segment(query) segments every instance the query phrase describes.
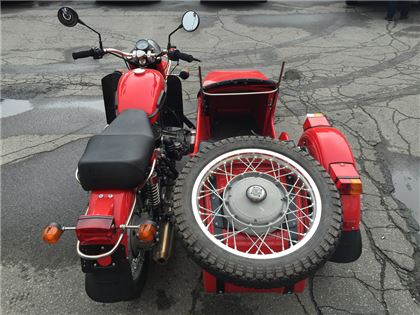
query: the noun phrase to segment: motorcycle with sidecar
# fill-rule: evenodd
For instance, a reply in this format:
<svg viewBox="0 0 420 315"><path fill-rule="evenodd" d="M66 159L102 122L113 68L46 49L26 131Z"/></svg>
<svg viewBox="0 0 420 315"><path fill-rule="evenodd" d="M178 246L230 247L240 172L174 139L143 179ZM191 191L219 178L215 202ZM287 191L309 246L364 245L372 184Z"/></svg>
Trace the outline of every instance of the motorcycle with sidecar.
<svg viewBox="0 0 420 315"><path fill-rule="evenodd" d="M188 11L183 15L181 24L169 34L167 48L163 49L152 39L139 39L131 53L103 47L101 34L80 19L76 11L67 6L58 10L58 20L68 28L81 24L99 35L99 47L73 53L73 59L91 57L98 59L110 54L123 60L128 70L114 72L101 79L107 125L103 131L90 139L78 164L76 179L89 194L88 206L84 214L80 215L74 227L51 222L43 231L43 240L50 244L56 243L64 231L74 230L77 237L76 249L81 261L81 267L86 276L86 293L97 302L113 302L132 299L140 295L151 263L165 264L170 257L175 231L193 259L203 268L203 285L206 293L241 292L303 292L307 278L327 261L350 262L357 260L361 253L361 239L359 230L361 182L350 146L343 134L331 125L322 113L307 114L299 142L295 145L286 132L275 133L274 118L284 63L277 81L270 80L258 70L213 70L203 78L199 67L199 86L195 124L183 114L182 81L189 77L187 70L174 74L173 63L200 61L194 57L181 51L171 44L171 36L181 28L190 33L198 28L201 19L195 11ZM179 173L177 164L184 156L190 159Z"/></svg>

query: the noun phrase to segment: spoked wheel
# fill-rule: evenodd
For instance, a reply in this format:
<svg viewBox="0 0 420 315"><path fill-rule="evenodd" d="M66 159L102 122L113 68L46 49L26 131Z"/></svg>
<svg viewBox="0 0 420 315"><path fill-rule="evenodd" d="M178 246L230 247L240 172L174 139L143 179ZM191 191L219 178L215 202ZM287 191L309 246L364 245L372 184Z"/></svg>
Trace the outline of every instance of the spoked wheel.
<svg viewBox="0 0 420 315"><path fill-rule="evenodd" d="M175 196L176 203L175 212L180 234L195 259L205 268L219 277L238 284L255 287L273 287L290 284L305 277L323 264L335 249L341 230L341 211L338 193L327 173L309 156L291 145L263 137L238 137L224 140L209 145L198 153L185 167L178 181Z"/></svg>

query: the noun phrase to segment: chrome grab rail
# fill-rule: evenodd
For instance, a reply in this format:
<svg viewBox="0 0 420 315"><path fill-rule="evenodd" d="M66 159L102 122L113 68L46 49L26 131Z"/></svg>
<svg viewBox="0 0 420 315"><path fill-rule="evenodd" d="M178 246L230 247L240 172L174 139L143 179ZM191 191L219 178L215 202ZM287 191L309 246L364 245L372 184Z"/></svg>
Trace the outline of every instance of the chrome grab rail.
<svg viewBox="0 0 420 315"><path fill-rule="evenodd" d="M88 260L96 260L113 254L116 250L120 244L124 235L124 232L126 228L127 228L133 214L136 203L136 198L135 196L134 200L130 213L125 225L121 225L119 228L121 229L121 234L118 239L118 240L112 249L105 253L96 255L88 255L81 252L80 247L80 242L78 239L77 244L77 254L82 258Z"/></svg>
<svg viewBox="0 0 420 315"><path fill-rule="evenodd" d="M80 242L78 239L76 249L77 247L77 254L82 258L88 260L96 260L113 254L116 250L120 244L124 235L125 230L127 229L138 228L137 226L129 226L129 223L133 214L136 203L136 198L135 196L134 200L129 216L125 224L118 226L120 227L117 228L121 230L121 234L118 239L117 242L112 249L105 253L96 255L88 255L81 252L80 247ZM154 159L151 169L148 176L144 182L144 183L142 187L145 185L152 175L154 171L156 165L157 159ZM78 179L78 169L76 169L76 179ZM85 214L87 214L89 209L88 207Z"/></svg>

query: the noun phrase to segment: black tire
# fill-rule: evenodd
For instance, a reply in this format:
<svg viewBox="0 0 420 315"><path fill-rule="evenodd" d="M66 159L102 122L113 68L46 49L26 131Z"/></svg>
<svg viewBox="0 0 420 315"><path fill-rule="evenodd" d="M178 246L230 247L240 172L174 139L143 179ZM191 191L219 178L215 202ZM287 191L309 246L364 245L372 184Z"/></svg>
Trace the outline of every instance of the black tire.
<svg viewBox="0 0 420 315"><path fill-rule="evenodd" d="M151 260L151 252L147 250L144 254L144 262L140 273L138 277L134 278L132 278L133 288L131 299L135 299L139 297L140 297L141 294L145 285L150 264Z"/></svg>
<svg viewBox="0 0 420 315"><path fill-rule="evenodd" d="M188 251L199 265L220 279L243 286L258 288L273 288L292 284L312 274L322 266L333 253L336 247L341 233L342 213L339 195L334 184L325 170L308 154L290 143L282 142L270 138L251 136L238 137L225 139L205 146L186 164L179 177L175 189L174 199L175 205L174 210L178 233ZM315 233L302 248L285 256L269 259L253 259L236 255L225 250L211 241L202 231L194 217L191 201L192 190L195 180L202 169L215 158L227 152L245 148L252 148L270 150L284 155L300 164L312 178L316 184L320 193L322 206L321 220Z"/></svg>

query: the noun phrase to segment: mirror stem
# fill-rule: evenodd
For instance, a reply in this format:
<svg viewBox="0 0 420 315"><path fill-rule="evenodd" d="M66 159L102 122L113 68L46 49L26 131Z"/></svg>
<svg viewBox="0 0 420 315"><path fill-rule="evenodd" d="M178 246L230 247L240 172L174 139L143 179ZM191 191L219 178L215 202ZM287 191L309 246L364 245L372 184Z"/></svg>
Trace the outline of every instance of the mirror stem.
<svg viewBox="0 0 420 315"><path fill-rule="evenodd" d="M172 47L171 42L171 36L180 29L182 28L182 24L180 24L176 29L169 34L168 39L168 43L167 48L168 52Z"/></svg>
<svg viewBox="0 0 420 315"><path fill-rule="evenodd" d="M101 35L99 32L92 28L88 25L83 22L83 21L79 19L78 22L94 32L99 36L99 41L100 49L103 50L103 46L102 42Z"/></svg>

